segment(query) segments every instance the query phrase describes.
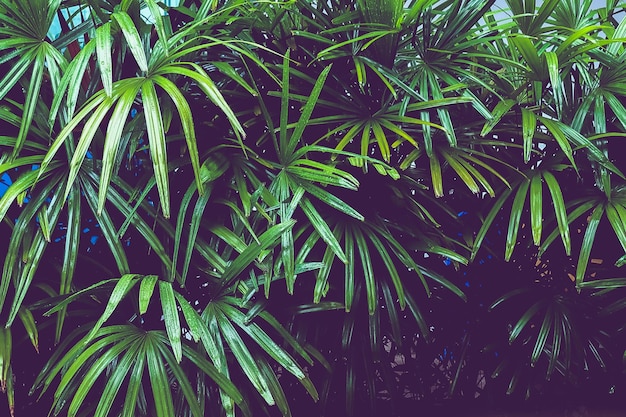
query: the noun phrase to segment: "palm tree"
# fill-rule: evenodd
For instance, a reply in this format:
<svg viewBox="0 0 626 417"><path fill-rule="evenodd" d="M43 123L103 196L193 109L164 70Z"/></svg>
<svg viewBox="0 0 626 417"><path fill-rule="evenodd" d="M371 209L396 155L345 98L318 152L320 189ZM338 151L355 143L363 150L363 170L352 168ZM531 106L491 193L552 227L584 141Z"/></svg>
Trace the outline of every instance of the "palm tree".
<svg viewBox="0 0 626 417"><path fill-rule="evenodd" d="M12 414L26 409L26 383L54 415L285 415L372 414L382 403L399 413L407 401L431 402L559 394L558 385L584 391L587 381L614 391L622 381L624 285L620 270L626 255L626 206L621 142L626 126L622 8L615 0L596 10L590 2L508 0L504 11L491 0L401 0L185 1L167 5L153 0L129 1L0 0L0 178L0 228L6 255L0 279L0 382ZM34 366L28 362L29 344L40 354Z"/></svg>

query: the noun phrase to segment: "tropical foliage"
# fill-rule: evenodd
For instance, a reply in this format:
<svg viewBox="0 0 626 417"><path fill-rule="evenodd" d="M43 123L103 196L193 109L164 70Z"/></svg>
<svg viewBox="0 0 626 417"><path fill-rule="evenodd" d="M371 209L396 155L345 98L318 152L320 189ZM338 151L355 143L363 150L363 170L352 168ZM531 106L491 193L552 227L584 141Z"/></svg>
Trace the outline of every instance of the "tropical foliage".
<svg viewBox="0 0 626 417"><path fill-rule="evenodd" d="M164 3L153 0L0 0L0 245L5 255L0 280L0 382L12 414L21 415L38 405L55 415L82 416L327 415L376 413L381 404L399 413L404 405L457 400L555 395L574 389L591 396L625 389L623 321L626 253L626 107L626 22L618 0L596 9L591 0L430 0L231 0L184 0Z"/></svg>

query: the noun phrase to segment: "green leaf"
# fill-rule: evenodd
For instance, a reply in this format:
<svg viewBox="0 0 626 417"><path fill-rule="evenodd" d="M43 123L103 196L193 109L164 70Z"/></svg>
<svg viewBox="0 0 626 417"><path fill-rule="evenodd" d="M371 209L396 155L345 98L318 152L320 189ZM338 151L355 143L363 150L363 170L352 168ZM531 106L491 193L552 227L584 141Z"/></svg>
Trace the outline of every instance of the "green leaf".
<svg viewBox="0 0 626 417"><path fill-rule="evenodd" d="M192 112L189 104L183 94L175 84L163 76L153 76L154 82L162 88L169 95L176 107L178 116L179 116L185 137L188 153L194 172L196 181L196 185L201 195L204 191L202 184L203 183L199 159L199 155L196 140L195 127Z"/></svg>
<svg viewBox="0 0 626 417"><path fill-rule="evenodd" d="M389 318L389 322L391 326L391 333L393 340L398 346L402 346L402 342L401 323L399 318L398 311L395 306L395 298L392 294L389 286L386 281L381 281L380 284L384 299L384 301Z"/></svg>
<svg viewBox="0 0 626 417"><path fill-rule="evenodd" d="M19 310L18 315L28 335L35 350L39 353L39 335L34 317L29 309L22 306Z"/></svg>
<svg viewBox="0 0 626 417"><path fill-rule="evenodd" d="M242 395L234 384L222 373L217 370L214 366L193 350L186 346L183 346L183 350L185 357L189 360L206 374L214 381L217 383L221 391L239 405L243 407L244 405Z"/></svg>
<svg viewBox="0 0 626 417"><path fill-rule="evenodd" d="M141 87L144 110L150 148L150 154L152 159L158 192L164 217L170 218L169 188L167 159L167 154L163 121L157 94L153 82L149 80L145 80Z"/></svg>
<svg viewBox="0 0 626 417"><path fill-rule="evenodd" d="M344 283L344 296L345 312L351 312L352 304L354 298L355 284L355 251L353 234L350 229L347 229L344 234L344 247L347 261L344 265L345 272Z"/></svg>
<svg viewBox="0 0 626 417"><path fill-rule="evenodd" d="M430 331L426 321L419 307L413 298L410 293L406 293L406 298L409 309L413 316L413 317L418 325L420 332L425 339L425 340L430 341L431 339Z"/></svg>
<svg viewBox="0 0 626 417"><path fill-rule="evenodd" d="M300 206L309 220L311 224L319 234L324 241L332 251L344 264L348 261L337 239L326 222L313 205L306 197L303 197L300 203Z"/></svg>
<svg viewBox="0 0 626 417"><path fill-rule="evenodd" d="M281 100L279 134L280 149L277 150L283 159L291 154L287 153L288 149L287 127L289 122L289 90L290 76L289 72L290 58L290 49L287 49L283 60L283 64L281 86Z"/></svg>
<svg viewBox="0 0 626 417"><path fill-rule="evenodd" d="M89 368L73 396L72 400L68 408L68 417L75 417L80 407L99 377L119 355L133 343L133 339L126 338L121 340L116 340L114 344L107 350L99 356ZM101 406L107 407L107 403L112 402L112 399L106 398L112 394L109 390L113 390L113 386L107 390L106 387L102 394L100 402ZM123 360L122 363L117 362L117 368L122 370L131 363L124 361ZM121 376L114 375L118 378Z"/></svg>
<svg viewBox="0 0 626 417"><path fill-rule="evenodd" d="M183 268L180 280L181 285L184 285L187 277L193 251L197 243L197 238L201 223L213 186L210 182L203 186L203 191L197 201L192 214L191 224L190 225L186 250L183 264ZM173 266L172 270L175 270L175 266Z"/></svg>
<svg viewBox="0 0 626 417"><path fill-rule="evenodd" d="M168 374L162 357L158 354L154 346L155 342L147 344L146 355L146 359L149 375L150 383L155 404L156 413L156 417L169 417L175 415L172 394L168 378ZM160 282L168 284L163 281Z"/></svg>
<svg viewBox="0 0 626 417"><path fill-rule="evenodd" d="M530 185L530 181L522 181L516 193L514 200L513 200L507 233L505 252L505 260L509 261L514 249L517 244L517 237L521 216L524 209L525 201L528 191Z"/></svg>
<svg viewBox="0 0 626 417"><path fill-rule="evenodd" d="M169 274L169 281L173 282L176 276L178 259L180 250L180 246L182 242L182 238L183 230L188 209L192 199L195 194L197 188L190 186L182 197L179 208L174 238L174 244L172 260L172 267Z"/></svg>
<svg viewBox="0 0 626 417"><path fill-rule="evenodd" d="M325 296L328 290L328 279L330 275L331 269L334 262L335 254L331 248L327 245L322 260L322 266L316 275L316 280L313 299L314 303L319 303L322 297ZM334 229L335 235L340 235L342 227L338 225ZM316 232L310 235L316 237L320 235Z"/></svg>
<svg viewBox="0 0 626 417"><path fill-rule="evenodd" d="M390 155L391 157L390 149L388 141L380 124L381 123L373 122L371 124L371 128L375 138L378 144L379 150L385 162L390 162Z"/></svg>
<svg viewBox="0 0 626 417"><path fill-rule="evenodd" d="M528 163L530 159L530 156L532 148L532 140L534 137L536 128L537 120L534 113L524 108L521 109L522 117L522 126L523 146L524 162Z"/></svg>
<svg viewBox="0 0 626 417"><path fill-rule="evenodd" d="M578 288L585 289L615 289L622 288L626 287L626 278L608 278L604 279L582 282L578 285Z"/></svg>
<svg viewBox="0 0 626 417"><path fill-rule="evenodd" d="M535 343L531 357L531 366L534 366L538 360L540 355L543 351L549 334L551 330L551 325L553 322L553 315L552 308L548 308L548 309L545 315Z"/></svg>
<svg viewBox="0 0 626 417"><path fill-rule="evenodd" d="M328 191L310 183L302 181L299 185L307 192L329 206L350 216L358 220L363 221L365 218L361 213L333 194Z"/></svg>
<svg viewBox="0 0 626 417"><path fill-rule="evenodd" d="M610 171L616 174L622 178L625 178L624 174L609 160L602 150L601 150L587 138L569 126L561 122L556 122L560 129L576 146L583 148L587 151L591 159L599 162L599 163Z"/></svg>
<svg viewBox="0 0 626 417"><path fill-rule="evenodd" d="M462 164L461 159L457 154L446 152L444 152L443 155L445 159L452 168L473 194L480 194L480 189L473 176L468 170L466 165Z"/></svg>
<svg viewBox="0 0 626 417"><path fill-rule="evenodd" d="M48 117L48 124L52 126L57 117L59 111L64 99L66 102L65 109L67 112L67 118L73 118L81 88L82 83L77 81L82 79L86 71L87 66L90 62L92 54L96 48L95 40L91 40L85 44L78 54L73 58L67 67L59 85L55 93L50 109L50 113Z"/></svg>
<svg viewBox="0 0 626 417"><path fill-rule="evenodd" d="M303 370L288 353L275 342L266 332L262 330L260 326L255 323L248 323L244 314L236 308L224 303L220 306L227 317L231 320L242 330L247 334L272 358L294 376L300 380L307 378Z"/></svg>
<svg viewBox="0 0 626 417"><path fill-rule="evenodd" d="M584 280L588 262L595 238L595 237L600 220L604 211L603 205L599 204L594 209L590 217L582 242L577 265L576 272L576 286L578 287Z"/></svg>
<svg viewBox="0 0 626 417"><path fill-rule="evenodd" d="M558 56L555 52L551 51L546 51L544 55L546 62L551 86L552 86L553 95L557 110L557 115L562 115L563 101L564 96L563 91L563 84L560 77L559 68L559 61Z"/></svg>
<svg viewBox="0 0 626 417"><path fill-rule="evenodd" d="M294 130L290 136L287 148L283 150L283 160L287 160L293 153L302 136L304 130L309 122L313 111L323 87L332 65L327 65L318 77L310 93L307 101L302 109L302 112Z"/></svg>
<svg viewBox="0 0 626 417"><path fill-rule="evenodd" d="M553 174L547 171L542 173L551 195L559 230L564 246L567 255L569 256L571 251L571 241L566 209L560 186Z"/></svg>
<svg viewBox="0 0 626 417"><path fill-rule="evenodd" d="M205 183L212 182L221 177L226 171L230 166L230 162L223 154L219 153L213 153L207 157L203 163L200 169L200 177L201 183Z"/></svg>
<svg viewBox="0 0 626 417"><path fill-rule="evenodd" d="M70 191L67 204L67 212L68 212L63 264L59 289L59 295L64 295L70 293L78 256L79 254L79 249L81 229L81 202L80 193L78 187L74 186ZM55 339L56 345L60 342L63 324L66 314L66 308L63 309L57 313L57 321Z"/></svg>
<svg viewBox="0 0 626 417"><path fill-rule="evenodd" d="M480 134L484 137L498 124L504 115L508 113L511 108L516 104L516 101L511 99L503 99L495 106L492 112L491 118L485 122L485 123Z"/></svg>
<svg viewBox="0 0 626 417"><path fill-rule="evenodd" d="M101 123L111 108L118 97L106 98L98 107L94 109L93 113L86 122L75 150L70 163L70 171L68 175L68 179L66 188L65 197L69 195L70 188L74 183L77 177L86 155L99 128ZM46 161L46 159L42 163L42 168ZM70 123L66 127L71 125L71 121Z"/></svg>
<svg viewBox="0 0 626 417"><path fill-rule="evenodd" d="M124 274L129 272L129 266L125 251L117 235L117 231L113 222L106 208L100 213L97 212L97 194L91 182L86 179L80 181L84 196L93 212L105 238L111 252L115 259L119 273ZM112 197L116 194L113 189L109 189L108 196ZM148 233L142 232L143 236L148 236ZM133 216L133 220L136 220L136 216Z"/></svg>
<svg viewBox="0 0 626 417"><path fill-rule="evenodd" d="M110 296L104 311L88 334L83 343L89 343L96 335L102 326L113 313L120 303L125 297L127 293L131 290L138 281L140 276L135 274L124 274L117 282Z"/></svg>
<svg viewBox="0 0 626 417"><path fill-rule="evenodd" d="M211 339L207 326L203 323L199 314L190 305L188 300L178 292L174 292L175 297L179 304L189 328L192 337L195 342L202 340ZM212 357L212 351L210 347L207 347L207 352Z"/></svg>
<svg viewBox="0 0 626 417"><path fill-rule="evenodd" d="M98 195L98 211L101 213L106 200L106 195L112 175L115 169L118 156L122 134L135 99L141 85L140 81L125 86L124 91L120 96L109 120L106 134L102 159L101 186ZM90 142L85 145L89 146Z"/></svg>
<svg viewBox="0 0 626 417"><path fill-rule="evenodd" d="M258 237L258 242L251 242L244 251L239 254L227 267L221 277L221 283L222 287L230 286L231 281L237 278L263 251L273 247L284 232L295 224L295 220L292 220L272 226Z"/></svg>
<svg viewBox="0 0 626 417"><path fill-rule="evenodd" d="M142 278L139 291L139 314L142 315L146 313L148 309L149 303L152 297L154 290L156 284L158 280L158 276L154 275L148 275Z"/></svg>
<svg viewBox="0 0 626 417"><path fill-rule="evenodd" d="M118 11L111 15L111 19L115 21L119 25L126 40L127 44L141 71L146 72L148 71L148 64L144 50L143 44L140 36L130 16L126 12Z"/></svg>
<svg viewBox="0 0 626 417"><path fill-rule="evenodd" d="M100 397L94 417L106 417L109 413L118 394L126 378L131 367L137 361L137 353L139 350L139 346L135 343L121 357L117 362L114 369L107 377L107 383ZM134 375L130 375L132 380Z"/></svg>
<svg viewBox="0 0 626 417"><path fill-rule="evenodd" d="M104 90L108 97L112 96L113 73L112 56L111 24L111 23L109 21L96 29L96 34L95 38L96 44L96 49L101 78Z"/></svg>
<svg viewBox="0 0 626 417"><path fill-rule="evenodd" d="M221 109L227 117L237 136L245 136L244 130L233 111L228 104L220 91L202 67L196 64L191 64L193 70L183 67L179 64L177 65L169 65L161 68L160 72L164 74L170 73L173 74L178 74L190 78L199 84L198 85L211 101Z"/></svg>
<svg viewBox="0 0 626 417"><path fill-rule="evenodd" d="M565 134L562 129L562 125L559 124L552 120L539 116L537 117L546 128L550 131L563 152L570 162L573 167L576 167L573 157L572 149L570 144Z"/></svg>
<svg viewBox="0 0 626 417"><path fill-rule="evenodd" d="M2 327L0 330L0 382L2 385L6 384L10 376L11 358L13 347L11 329L10 327Z"/></svg>
<svg viewBox="0 0 626 417"><path fill-rule="evenodd" d="M569 224L572 224L574 220L585 214L594 207L595 203L596 204L594 200L589 200L577 207L567 216L567 220ZM538 255L541 256L547 249L550 245L556 238L559 234L559 230L557 227L545 240L542 245L539 249Z"/></svg>
<svg viewBox="0 0 626 417"><path fill-rule="evenodd" d="M429 156L429 160L431 177L435 197L440 198L444 196L443 181L441 166L438 155L434 154Z"/></svg>
<svg viewBox="0 0 626 417"><path fill-rule="evenodd" d="M0 99L4 99L9 92L22 78L34 61L36 57L35 58L36 51L31 49L24 53L20 57L11 67L0 81Z"/></svg>
<svg viewBox="0 0 626 417"><path fill-rule="evenodd" d="M515 341L522 331L528 324L532 318L539 310L542 306L541 302L534 303L530 308L529 307L526 311L513 327L510 334L509 339L509 343L511 344Z"/></svg>
<svg viewBox="0 0 626 417"><path fill-rule="evenodd" d="M222 314L217 314L217 320L222 334L227 343L240 366L252 384L268 405L274 405L274 400L265 380L260 371L248 348L228 319Z"/></svg>
<svg viewBox="0 0 626 417"><path fill-rule="evenodd" d="M46 48L42 45L37 48L37 54L33 63L31 77L26 94L21 123L16 143L13 149L12 158L17 157L25 142L33 120L37 103L40 97L40 92L43 81L46 53Z"/></svg>
<svg viewBox="0 0 626 417"><path fill-rule="evenodd" d="M539 56L536 48L528 37L521 35L508 38L511 42L518 50L530 68L532 73L535 77L544 78L541 76L545 73L541 58Z"/></svg>
<svg viewBox="0 0 626 417"><path fill-rule="evenodd" d="M542 227L543 221L543 195L542 179L541 175L535 175L531 178L530 185L530 191L529 195L530 205L531 231L532 231L533 241L535 245L539 246L541 242Z"/></svg>
<svg viewBox="0 0 626 417"><path fill-rule="evenodd" d="M142 389L143 375L145 368L146 357L145 352L145 345L136 356L134 366L131 371L123 407L122 415L134 415L137 404L140 391Z"/></svg>
<svg viewBox="0 0 626 417"><path fill-rule="evenodd" d="M164 322L171 347L177 362L180 363L182 359L182 353L181 330L180 321L173 288L171 283L166 281L159 281L159 290Z"/></svg>
<svg viewBox="0 0 626 417"><path fill-rule="evenodd" d="M501 195L498 199L494 204L489 212L483 221L481 226L476 235L474 239L472 252L470 257L470 261L474 260L479 250L488 231L504 203L508 198L512 192L512 189L505 189Z"/></svg>
<svg viewBox="0 0 626 417"><path fill-rule="evenodd" d="M389 253L381 241L376 234L372 233L368 235L368 236L381 258L394 285L397 296L397 301L401 308L404 309L406 305L404 290L402 282L395 266L395 264ZM384 236L388 239L394 237L388 236ZM388 308L392 308L390 305Z"/></svg>
<svg viewBox="0 0 626 417"><path fill-rule="evenodd" d="M30 243L24 265L16 276L14 281L15 291L10 310L9 311L6 326L10 326L17 316L19 309L26 297L48 244L42 233L39 229L34 235ZM55 181L53 184L57 187L49 202L48 209L49 222L53 226L57 221L65 202L60 191L62 185ZM38 207L35 205L37 199L46 198L45 194L33 200L33 208ZM5 268L7 266L5 260Z"/></svg>
<svg viewBox="0 0 626 417"><path fill-rule="evenodd" d="M155 0L146 0L146 5L147 5L154 20L156 28L156 32L161 42L161 46L165 49L165 53L167 57L169 55L168 46L168 34L165 26L163 17L159 6Z"/></svg>
<svg viewBox="0 0 626 417"><path fill-rule="evenodd" d="M123 334L122 339L119 331L128 326L109 326L100 328L92 343L88 343L88 336L77 342L57 364L49 374L46 382L47 386L61 369L65 368L55 394L52 406L57 413L68 399L68 388L81 369L85 370L85 364L94 363L93 368L88 369L89 377L85 375L83 388L80 392L75 389L75 394L72 402L74 409L79 407L93 384L105 366L130 344L132 340L128 338L129 334ZM105 351L97 359L93 363L93 356L100 351ZM114 345L108 350L103 349L110 345Z"/></svg>
<svg viewBox="0 0 626 417"><path fill-rule="evenodd" d="M296 278L295 269L295 255L294 240L292 230L290 229L285 232L281 237L281 251L280 255L282 263L288 293L293 295L294 286ZM284 203L280 209L280 215L282 220L290 219L291 215L287 213L288 209ZM266 291L266 298L268 297L268 293ZM270 274L268 271L266 274ZM269 286L265 288L269 289Z"/></svg>
<svg viewBox="0 0 626 417"><path fill-rule="evenodd" d="M613 94L607 91L603 91L603 95L609 105L609 106L615 115L619 120L623 128L626 127L626 109L619 99Z"/></svg>
<svg viewBox="0 0 626 417"><path fill-rule="evenodd" d="M561 0L546 0L541 3L541 5L532 19L532 23L529 29L530 33L534 34L534 33L542 28L554 10L559 4Z"/></svg>
<svg viewBox="0 0 626 417"><path fill-rule="evenodd" d="M283 417L290 417L292 416L286 396L280 383L274 371L266 361L261 358L256 358L257 365L258 365L265 380L267 381L268 387L276 403L276 405Z"/></svg>
<svg viewBox="0 0 626 417"><path fill-rule="evenodd" d="M165 346L160 344L158 347L160 352L165 359L168 366L176 380L179 389L185 398L190 410L194 417L203 417L204 413L199 402L204 400L198 397L198 393L193 388L187 376L170 351Z"/></svg>

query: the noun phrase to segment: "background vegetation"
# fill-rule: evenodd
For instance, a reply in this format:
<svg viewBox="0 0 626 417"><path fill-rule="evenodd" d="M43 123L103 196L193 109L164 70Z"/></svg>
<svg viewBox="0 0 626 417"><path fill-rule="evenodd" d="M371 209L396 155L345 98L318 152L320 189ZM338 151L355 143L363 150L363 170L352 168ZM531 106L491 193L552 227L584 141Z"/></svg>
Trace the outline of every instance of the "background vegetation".
<svg viewBox="0 0 626 417"><path fill-rule="evenodd" d="M490 409L530 398L535 406L597 402L604 407L624 391L626 279L621 268L626 261L626 107L626 27L620 2L609 0L598 9L588 0L508 0L504 8L490 0L324 0L258 1L184 0L174 6L152 0L0 0L0 248L5 255L0 280L0 380L11 414L30 415L39 409L66 416L344 415L390 415L440 404L481 405Z"/></svg>

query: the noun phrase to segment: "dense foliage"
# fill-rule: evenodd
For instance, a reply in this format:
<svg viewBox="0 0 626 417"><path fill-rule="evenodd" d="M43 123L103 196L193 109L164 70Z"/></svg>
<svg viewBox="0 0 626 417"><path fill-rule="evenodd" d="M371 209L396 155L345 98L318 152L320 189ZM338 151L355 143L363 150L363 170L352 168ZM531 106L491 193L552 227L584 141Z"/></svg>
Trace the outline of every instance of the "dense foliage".
<svg viewBox="0 0 626 417"><path fill-rule="evenodd" d="M507 0L506 5L490 0L182 0L176 5L149 0L0 0L0 247L5 255L0 280L0 381L12 414L26 415L39 407L66 416L322 415L400 413L404 407L455 401L500 403L503 398L568 398L570 405L624 391L626 279L620 267L626 262L626 47L626 23L617 0L595 9L590 0Z"/></svg>

